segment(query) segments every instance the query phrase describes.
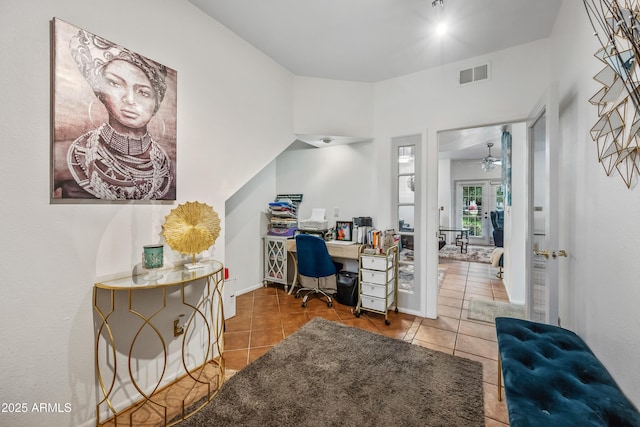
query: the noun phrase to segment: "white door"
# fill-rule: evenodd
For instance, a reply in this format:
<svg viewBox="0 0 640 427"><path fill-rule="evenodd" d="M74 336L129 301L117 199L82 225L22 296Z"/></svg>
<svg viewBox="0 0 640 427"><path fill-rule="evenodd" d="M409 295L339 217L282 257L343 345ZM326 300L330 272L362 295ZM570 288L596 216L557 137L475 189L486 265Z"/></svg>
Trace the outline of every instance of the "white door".
<svg viewBox="0 0 640 427"><path fill-rule="evenodd" d="M398 296L398 304L411 310L420 311L420 292L424 292L420 287L419 269L416 268L415 260L422 260L419 243L421 210L420 182L421 170L420 166L421 134L392 138L392 146L395 153L392 157L394 161L393 172L394 170L392 193L392 197L394 201L394 216L400 238L400 250L398 264L398 289L401 291Z"/></svg>
<svg viewBox="0 0 640 427"><path fill-rule="evenodd" d="M531 320L558 325L559 291L559 272L558 263L565 254L558 247L558 179L559 173L558 118L557 90L554 86L532 112L527 124L530 185L528 199L529 224L528 229L528 252L527 269L528 273L527 288L527 303L528 315Z"/></svg>
<svg viewBox="0 0 640 427"><path fill-rule="evenodd" d="M492 208L491 203L490 185L489 181L482 180L471 182L458 182L456 185L456 228L463 228L469 230L469 244L474 245L489 245L492 228L489 217L489 213Z"/></svg>

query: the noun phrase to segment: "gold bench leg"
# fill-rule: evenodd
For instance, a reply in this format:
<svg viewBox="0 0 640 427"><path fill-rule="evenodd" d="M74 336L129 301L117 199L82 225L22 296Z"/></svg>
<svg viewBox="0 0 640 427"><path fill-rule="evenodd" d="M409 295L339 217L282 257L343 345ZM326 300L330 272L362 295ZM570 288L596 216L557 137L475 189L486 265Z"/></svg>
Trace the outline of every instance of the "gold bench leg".
<svg viewBox="0 0 640 427"><path fill-rule="evenodd" d="M502 401L501 397L502 379L501 366L501 362L500 355L498 355L498 401Z"/></svg>

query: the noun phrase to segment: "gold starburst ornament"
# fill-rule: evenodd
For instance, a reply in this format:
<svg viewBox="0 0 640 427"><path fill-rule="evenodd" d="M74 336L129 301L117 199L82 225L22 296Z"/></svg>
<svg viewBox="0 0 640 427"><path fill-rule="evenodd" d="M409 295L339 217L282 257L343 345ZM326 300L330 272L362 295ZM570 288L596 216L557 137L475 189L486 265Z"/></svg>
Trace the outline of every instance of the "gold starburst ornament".
<svg viewBox="0 0 640 427"><path fill-rule="evenodd" d="M185 267L197 267L195 258L197 254L210 248L215 242L219 235L221 230L219 217L212 207L203 203L195 202L187 202L176 207L166 216L162 233L168 245L174 250L183 254L191 255L192 259L192 264Z"/></svg>

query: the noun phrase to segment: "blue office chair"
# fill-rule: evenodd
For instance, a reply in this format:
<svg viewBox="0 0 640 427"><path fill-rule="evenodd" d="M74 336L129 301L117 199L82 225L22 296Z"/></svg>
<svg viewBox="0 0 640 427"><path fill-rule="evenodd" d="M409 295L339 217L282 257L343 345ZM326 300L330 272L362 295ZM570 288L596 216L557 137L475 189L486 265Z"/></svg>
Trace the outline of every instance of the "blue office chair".
<svg viewBox="0 0 640 427"><path fill-rule="evenodd" d="M325 242L322 238L308 234L299 234L295 237L296 241L296 253L298 273L315 279L315 287L311 288L300 288L296 293L295 297L299 298L301 292L307 292L304 296L302 303L302 307L306 307L308 297L312 294L320 294L327 298L327 303L328 307L332 307L332 297L319 286L320 278L328 277L337 273L337 267L328 252Z"/></svg>

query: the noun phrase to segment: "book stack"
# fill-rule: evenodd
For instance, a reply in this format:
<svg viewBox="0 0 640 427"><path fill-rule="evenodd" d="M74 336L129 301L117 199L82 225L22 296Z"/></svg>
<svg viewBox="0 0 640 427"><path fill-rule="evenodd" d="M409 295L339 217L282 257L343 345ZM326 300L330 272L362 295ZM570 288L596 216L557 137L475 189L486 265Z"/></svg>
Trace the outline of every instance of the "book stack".
<svg viewBox="0 0 640 427"><path fill-rule="evenodd" d="M269 203L270 222L268 228L268 235L290 237L294 237L295 233L298 228L297 211L297 204L289 198L278 198L276 201Z"/></svg>
<svg viewBox="0 0 640 427"><path fill-rule="evenodd" d="M396 245L400 248L400 236L396 234L395 230L391 229L382 231L369 226L358 227L357 242L365 245L372 250L364 251L367 253L381 253L385 251L389 248Z"/></svg>

